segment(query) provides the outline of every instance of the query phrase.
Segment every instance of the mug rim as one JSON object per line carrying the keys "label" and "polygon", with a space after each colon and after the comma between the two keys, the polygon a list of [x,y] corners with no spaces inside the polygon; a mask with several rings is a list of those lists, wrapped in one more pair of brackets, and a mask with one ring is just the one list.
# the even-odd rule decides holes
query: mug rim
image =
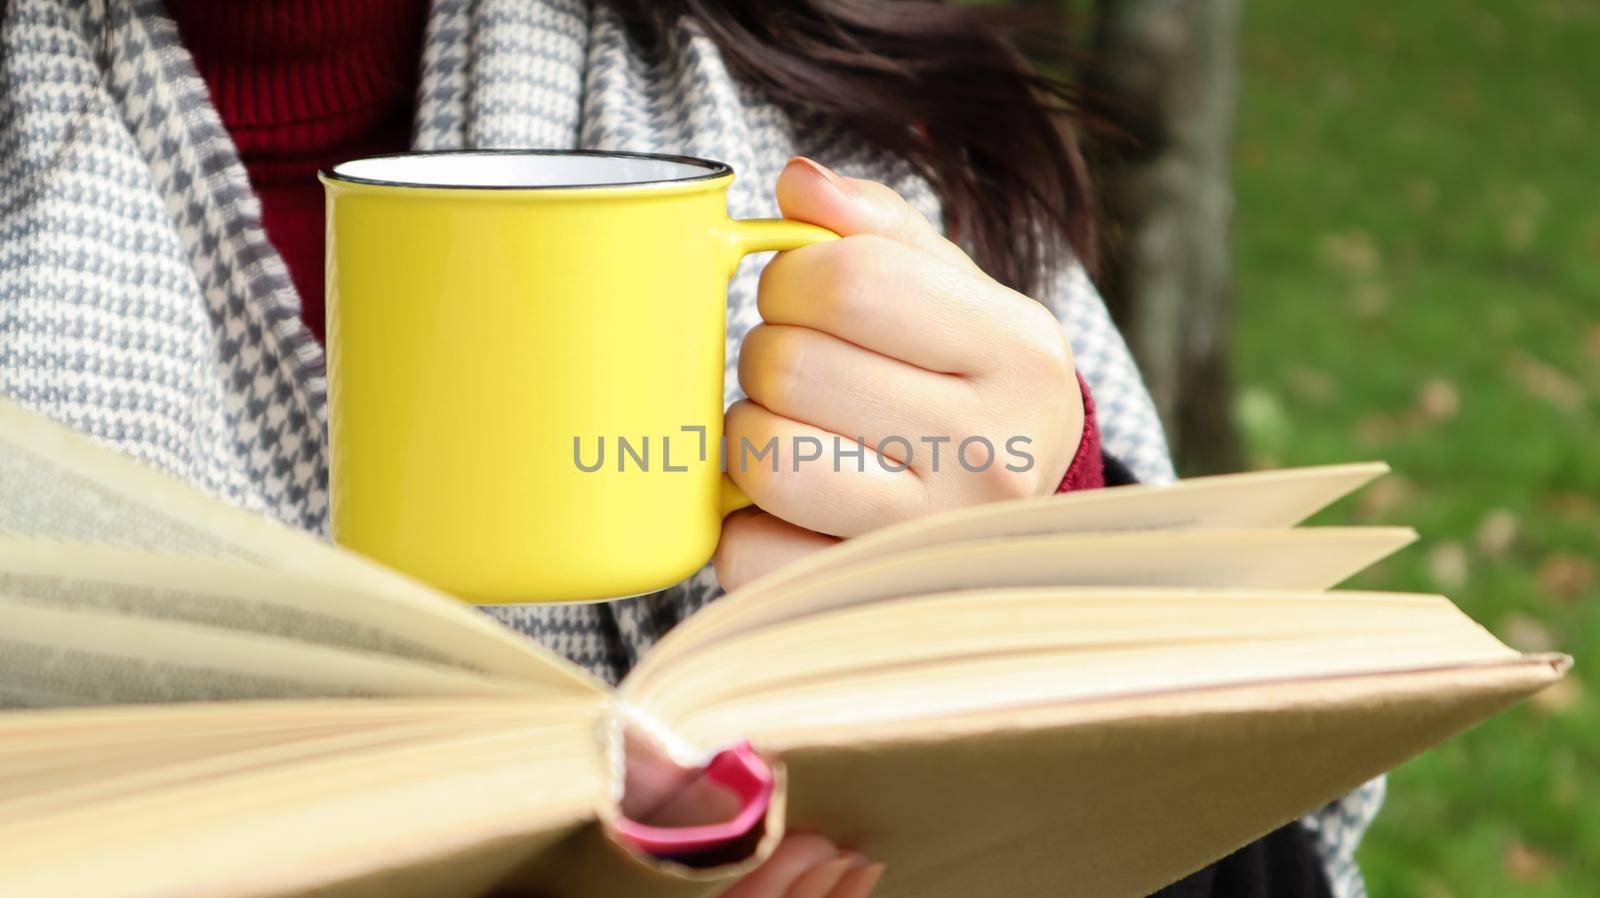
{"label": "mug rim", "polygon": [[[319,177],[326,182],[393,188],[428,190],[507,191],[531,191],[538,192],[588,190],[618,190],[673,187],[717,180],[734,174],[732,167],[724,162],[686,155],[581,149],[563,150],[551,149],[486,148],[480,149],[464,148],[441,150],[416,150],[356,157],[341,161],[319,171]],[[551,184],[464,184],[405,181],[357,176],[338,172],[338,168],[353,162],[424,157],[465,156],[472,155],[501,156],[616,158],[671,162],[705,168],[704,173],[683,177],[595,183]]]}

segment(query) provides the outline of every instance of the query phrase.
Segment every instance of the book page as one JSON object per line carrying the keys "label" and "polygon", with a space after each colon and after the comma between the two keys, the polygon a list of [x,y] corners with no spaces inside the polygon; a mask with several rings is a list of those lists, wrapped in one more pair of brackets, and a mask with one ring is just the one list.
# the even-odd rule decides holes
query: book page
{"label": "book page", "polygon": [[[56,770],[40,788],[0,793],[0,840],[7,860],[0,868],[0,894],[8,896],[244,896],[277,895],[408,896],[481,895],[592,817],[602,793],[602,764],[594,736],[600,703],[529,703],[514,698],[480,698],[260,702],[172,707],[75,709],[0,714],[0,751],[8,760],[0,779],[17,767],[51,769],[47,745],[88,760],[80,777]],[[106,746],[140,745],[143,763]],[[31,760],[20,760],[8,749],[21,743],[35,748]]]}
{"label": "book page", "polygon": [[1087,895],[1137,898],[1320,805],[1562,675],[1570,659],[1522,655],[1502,645],[1440,596],[1215,590],[1045,588],[924,596],[841,609],[717,642],[626,697],[640,702],[699,754],[742,737],[787,768],[789,827],[830,836],[890,865],[881,898],[965,898],[976,895],[1057,895],[1064,880]]}
{"label": "book page", "polygon": [[966,542],[1059,533],[1108,533],[1142,531],[1257,530],[1288,528],[1389,471],[1385,463],[1367,462],[1192,478],[1165,485],[1141,485],[1087,491],[971,507],[913,520],[846,541],[786,566],[749,585],[759,590],[804,579],[821,571],[905,551]]}
{"label": "book page", "polygon": [[64,610],[107,611],[132,617],[173,620],[452,667],[477,673],[506,676],[569,691],[574,684],[568,675],[553,676],[549,662],[519,638],[477,612],[453,602],[401,595],[373,596],[362,591],[232,559],[179,557],[132,549],[0,536],[0,596],[33,599]]}
{"label": "book page", "polygon": [[1056,534],[938,546],[842,565],[794,582],[759,581],[703,611],[667,634],[628,677],[632,682],[672,664],[672,659],[751,631],[842,608],[927,593],[1009,587],[1082,586],[1124,586],[1307,590],[1325,590],[1417,539],[1410,528],[1358,528],[1318,527],[1275,530]]}
{"label": "book page", "polygon": [[1058,704],[1035,712],[1007,709],[973,730],[952,727],[910,738],[861,737],[823,746],[803,738],[787,744],[758,742],[778,754],[789,773],[789,826],[853,841],[852,847],[888,866],[874,898],[1052,898],[1066,894],[1112,898],[1139,898],[1319,806],[1555,680],[1559,673],[1549,662],[1530,659],[1501,665],[1198,690],[1181,695]]}
{"label": "book page", "polygon": [[98,445],[63,425],[0,399],[0,532],[237,558],[268,564],[290,546],[284,539],[317,544],[283,526],[232,507],[113,450]]}
{"label": "book page", "polygon": [[[1440,596],[1353,592],[1343,593],[1200,589],[1059,587],[938,594],[845,608],[717,642],[630,690],[627,699],[645,706],[677,735],[701,747],[741,735],[809,739],[842,729],[893,730],[919,720],[930,727],[959,716],[1125,695],[1181,693],[1224,685],[1515,661],[1522,658]],[[739,678],[725,677],[725,670],[741,670]]]}
{"label": "book page", "polygon": [[263,516],[234,507],[116,451],[97,444],[66,426],[0,399],[0,533],[240,559],[380,591],[419,592],[437,597],[437,593],[390,570]]}
{"label": "book page", "polygon": [[63,610],[35,601],[0,597],[0,707],[34,707],[284,698],[457,695],[462,696],[537,695],[539,691],[512,680],[485,677],[440,666],[185,623],[129,617],[106,611]]}
{"label": "book page", "polygon": [[0,566],[23,593],[60,602],[111,605],[157,617],[202,619],[211,627],[270,634],[366,651],[388,651],[472,670],[515,676],[555,688],[595,691],[603,688],[584,672],[531,640],[519,637],[445,594],[305,533],[232,506],[11,403],[0,401]]}

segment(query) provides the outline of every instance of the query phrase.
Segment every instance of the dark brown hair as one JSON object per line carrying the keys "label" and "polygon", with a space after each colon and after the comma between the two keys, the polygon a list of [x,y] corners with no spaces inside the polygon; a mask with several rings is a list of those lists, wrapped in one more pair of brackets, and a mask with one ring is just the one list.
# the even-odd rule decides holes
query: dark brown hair
{"label": "dark brown hair", "polygon": [[685,14],[697,20],[735,72],[766,90],[778,102],[824,115],[915,165],[941,195],[949,230],[993,277],[1023,292],[1034,292],[1065,243],[1088,266],[1096,261],[1087,169],[1066,123],[1072,97],[1064,84],[1037,73],[1005,35],[1022,20],[992,8],[949,5],[929,0],[607,0],[640,27],[659,27]]}

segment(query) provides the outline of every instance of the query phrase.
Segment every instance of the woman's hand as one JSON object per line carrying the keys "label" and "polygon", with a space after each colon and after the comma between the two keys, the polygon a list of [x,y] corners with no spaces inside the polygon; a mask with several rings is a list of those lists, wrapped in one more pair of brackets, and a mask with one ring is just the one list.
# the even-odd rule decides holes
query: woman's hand
{"label": "woman's hand", "polygon": [[[787,834],[763,863],[732,885],[720,898],[868,898],[884,870],[883,864],[870,864],[861,854],[841,849],[823,837],[807,834]],[[739,809],[736,797],[688,769],[676,766],[656,744],[632,730],[626,730],[626,785],[620,811],[629,818],[659,826],[691,826],[730,818]]]}
{"label": "woman's hand", "polygon": [[782,839],[772,855],[756,869],[742,878],[722,894],[720,898],[868,898],[885,869],[882,864],[869,864],[865,858],[853,852],[842,851],[831,842],[819,836],[804,834],[791,834]]}
{"label": "woman's hand", "polygon": [[[720,584],[729,589],[840,539],[943,509],[1054,492],[1072,461],[1083,429],[1084,413],[1070,346],[1056,319],[1043,306],[993,281],[891,189],[877,183],[843,178],[812,161],[793,160],[778,180],[777,195],[784,216],[825,226],[844,238],[780,254],[760,278],[759,307],[765,323],[751,330],[740,353],[739,377],[748,398],[730,407],[725,420],[729,473],[758,506],[727,517],[714,561]],[[786,837],[772,857],[726,892],[723,898],[866,898],[884,869],[815,835],[797,834]]]}
{"label": "woman's hand", "polygon": [[825,226],[844,238],[783,253],[770,262],[760,279],[759,308],[765,322],[751,330],[741,349],[738,377],[749,398],[732,405],[725,418],[729,473],[757,505],[725,520],[715,562],[719,583],[730,589],[833,542],[934,511],[1054,492],[1072,460],[1083,430],[1084,411],[1070,346],[1060,325],[1045,307],[991,279],[891,189],[873,182],[844,178],[809,160],[796,159],[781,173],[776,195],[785,216]]}

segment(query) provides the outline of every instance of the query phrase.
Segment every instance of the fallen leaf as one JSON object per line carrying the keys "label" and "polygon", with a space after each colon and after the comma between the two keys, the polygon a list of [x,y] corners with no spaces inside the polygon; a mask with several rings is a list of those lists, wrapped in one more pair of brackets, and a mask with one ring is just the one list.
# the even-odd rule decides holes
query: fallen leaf
{"label": "fallen leaf", "polygon": [[1318,243],[1319,255],[1324,264],[1338,272],[1353,277],[1369,277],[1377,273],[1382,267],[1382,256],[1376,244],[1367,232],[1358,229],[1347,231],[1324,234]]}
{"label": "fallen leaf", "polygon": [[1500,216],[1503,244],[1511,251],[1524,251],[1533,244],[1548,204],[1547,196],[1537,188],[1523,187],[1508,194],[1500,200],[1503,211]]}
{"label": "fallen leaf", "polygon": [[1358,512],[1369,521],[1387,518],[1394,509],[1414,499],[1420,491],[1413,482],[1400,475],[1391,474],[1381,478],[1360,493],[1357,502]]}
{"label": "fallen leaf", "polygon": [[1543,592],[1568,603],[1575,601],[1596,583],[1597,575],[1597,565],[1592,559],[1572,553],[1556,552],[1546,557],[1541,564],[1538,573],[1538,579]]}
{"label": "fallen leaf", "polygon": [[1525,613],[1514,612],[1503,618],[1499,629],[1503,639],[1510,646],[1520,651],[1533,653],[1554,651],[1557,644],[1556,639],[1545,624]]}
{"label": "fallen leaf", "polygon": [[1504,23],[1500,16],[1484,10],[1474,10],[1466,17],[1476,35],[1486,43],[1498,45],[1503,39],[1506,31]]}
{"label": "fallen leaf", "polygon": [[1435,423],[1441,423],[1449,420],[1457,414],[1460,408],[1460,395],[1458,389],[1450,381],[1440,378],[1430,378],[1419,390],[1417,401],[1417,409],[1425,420]]}
{"label": "fallen leaf", "polygon": [[1531,697],[1530,702],[1535,709],[1550,715],[1558,715],[1572,710],[1582,703],[1584,696],[1582,681],[1574,676],[1568,676],[1548,686]]}
{"label": "fallen leaf", "polygon": [[1546,514],[1579,523],[1600,519],[1600,503],[1586,494],[1571,492],[1562,492],[1549,495],[1541,503],[1542,508]]}
{"label": "fallen leaf", "polygon": [[1355,432],[1356,439],[1364,446],[1375,447],[1392,441],[1398,435],[1399,425],[1393,417],[1381,414],[1375,414],[1366,417],[1357,422]]}
{"label": "fallen leaf", "polygon": [[1576,411],[1585,400],[1585,391],[1579,383],[1555,367],[1521,352],[1514,352],[1508,362],[1508,373],[1531,395],[1549,402],[1566,411]]}
{"label": "fallen leaf", "polygon": [[1459,82],[1446,86],[1444,98],[1453,111],[1465,114],[1475,112],[1478,105],[1478,94],[1472,85],[1464,82]]}
{"label": "fallen leaf", "polygon": [[1437,586],[1443,591],[1452,591],[1460,589],[1466,582],[1469,571],[1469,561],[1466,551],[1459,542],[1445,542],[1437,545],[1429,552],[1428,561],[1430,575]]}
{"label": "fallen leaf", "polygon": [[1520,324],[1521,316],[1517,307],[1507,304],[1491,306],[1485,319],[1489,330],[1495,337],[1511,337]]}
{"label": "fallen leaf", "polygon": [[1390,306],[1389,290],[1385,284],[1375,281],[1365,281],[1354,286],[1351,298],[1352,308],[1359,317],[1370,320],[1382,316]]}
{"label": "fallen leaf", "polygon": [[1593,15],[1592,8],[1582,0],[1546,0],[1532,7],[1542,19],[1556,23],[1564,23],[1588,20]]}
{"label": "fallen leaf", "polygon": [[1366,16],[1361,23],[1361,31],[1366,40],[1383,48],[1392,47],[1396,40],[1397,32],[1394,26],[1386,20],[1372,16]]}
{"label": "fallen leaf", "polygon": [[1539,222],[1539,216],[1524,210],[1519,210],[1506,215],[1502,220],[1502,242],[1507,249],[1516,252],[1525,251],[1532,246],[1536,238]]}
{"label": "fallen leaf", "polygon": [[1420,894],[1421,898],[1455,898],[1454,893],[1447,884],[1437,879],[1430,878],[1421,885]]}
{"label": "fallen leaf", "polygon": [[1519,520],[1515,513],[1506,508],[1498,508],[1490,511],[1481,519],[1475,535],[1476,544],[1481,553],[1491,558],[1503,557],[1514,545],[1519,529]]}
{"label": "fallen leaf", "polygon": [[1503,858],[1504,866],[1511,877],[1523,882],[1530,882],[1543,879],[1551,872],[1552,862],[1547,856],[1531,848],[1519,840],[1515,840],[1506,847]]}
{"label": "fallen leaf", "polygon": [[1421,178],[1408,180],[1403,188],[1405,194],[1412,207],[1417,211],[1424,213],[1432,211],[1436,203],[1438,192],[1437,186],[1433,181]]}
{"label": "fallen leaf", "polygon": [[1323,70],[1319,79],[1319,85],[1323,97],[1329,102],[1342,105],[1350,100],[1354,94],[1353,78],[1346,72],[1337,68]]}
{"label": "fallen leaf", "polygon": [[1294,365],[1285,370],[1285,382],[1290,391],[1301,399],[1319,402],[1325,402],[1334,398],[1338,392],[1338,381],[1326,371],[1301,365]]}

